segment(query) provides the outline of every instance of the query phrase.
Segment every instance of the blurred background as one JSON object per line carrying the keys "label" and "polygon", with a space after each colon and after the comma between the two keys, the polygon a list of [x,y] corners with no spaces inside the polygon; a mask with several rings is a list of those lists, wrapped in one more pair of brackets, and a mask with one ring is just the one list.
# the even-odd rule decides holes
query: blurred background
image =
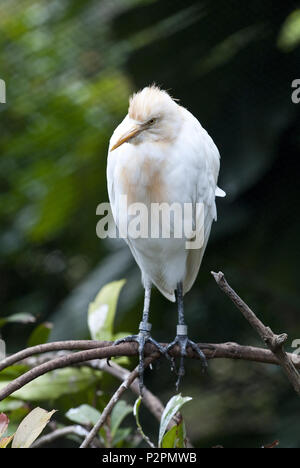
{"label": "blurred background", "polygon": [[[299,199],[300,106],[291,102],[292,81],[300,76],[300,7],[296,1],[178,0],[2,0],[0,7],[0,78],[6,81],[8,103],[0,105],[1,136],[0,141],[0,276],[1,317],[23,313],[35,315],[38,324],[47,321],[53,324],[50,340],[88,338],[87,307],[100,288],[109,281],[125,278],[127,282],[120,296],[115,331],[137,331],[143,300],[140,274],[124,242],[113,240],[99,240],[96,236],[96,205],[108,199],[106,185],[106,162],[108,141],[113,130],[126,115],[129,94],[154,81],[166,89],[197,117],[216,142],[222,157],[219,184],[227,193],[227,198],[218,200],[218,215],[197,281],[185,300],[186,316],[192,339],[204,342],[234,341],[247,345],[261,345],[252,329],[216,285],[209,271],[224,271],[229,282],[273,331],[289,333],[288,350],[294,339],[300,338],[299,257],[300,218]],[[202,376],[198,362],[186,362],[187,373],[181,391],[194,398],[184,411],[188,433],[195,446],[257,447],[279,438],[281,448],[300,445],[298,414],[299,400],[280,370],[274,366],[227,360],[210,361],[208,374]],[[163,341],[174,339],[176,324],[176,307],[156,292],[153,296],[151,315],[154,338]],[[146,383],[165,403],[174,392],[175,377],[162,361],[161,367],[147,372]],[[10,353],[24,347],[34,324],[8,323],[1,331]],[[145,428],[151,433],[151,419]]]}

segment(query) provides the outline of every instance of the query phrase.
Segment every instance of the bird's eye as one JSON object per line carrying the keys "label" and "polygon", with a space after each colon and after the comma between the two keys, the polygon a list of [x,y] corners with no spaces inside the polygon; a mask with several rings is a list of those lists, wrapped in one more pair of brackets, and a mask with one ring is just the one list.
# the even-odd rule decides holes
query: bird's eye
{"label": "bird's eye", "polygon": [[151,119],[147,122],[150,126],[151,125],[154,124],[156,120],[157,119],[153,118]]}

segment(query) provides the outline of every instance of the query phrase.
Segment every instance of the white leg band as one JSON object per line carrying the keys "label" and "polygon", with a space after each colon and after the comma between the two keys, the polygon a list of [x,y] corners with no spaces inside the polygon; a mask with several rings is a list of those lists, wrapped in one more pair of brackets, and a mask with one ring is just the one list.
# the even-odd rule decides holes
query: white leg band
{"label": "white leg band", "polygon": [[187,336],[187,333],[188,329],[187,325],[177,325],[177,335],[180,336],[180,335]]}
{"label": "white leg band", "polygon": [[147,322],[140,322],[139,326],[139,330],[142,331],[146,332],[150,332],[152,327],[151,323]]}

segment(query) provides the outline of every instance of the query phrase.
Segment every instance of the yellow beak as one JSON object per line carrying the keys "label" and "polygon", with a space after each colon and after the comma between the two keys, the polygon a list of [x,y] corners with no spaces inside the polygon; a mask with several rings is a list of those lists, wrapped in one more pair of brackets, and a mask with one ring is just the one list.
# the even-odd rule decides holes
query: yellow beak
{"label": "yellow beak", "polygon": [[113,151],[124,143],[128,141],[139,133],[140,133],[141,129],[141,128],[137,126],[135,127],[134,127],[121,137],[119,139],[112,147],[109,151]]}

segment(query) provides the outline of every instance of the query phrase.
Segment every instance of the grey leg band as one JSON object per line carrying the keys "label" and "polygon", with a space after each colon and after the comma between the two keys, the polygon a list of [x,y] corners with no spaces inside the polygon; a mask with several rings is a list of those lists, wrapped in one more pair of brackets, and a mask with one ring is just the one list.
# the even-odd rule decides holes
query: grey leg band
{"label": "grey leg band", "polygon": [[139,325],[139,329],[140,331],[149,333],[150,332],[152,327],[151,323],[142,321]]}
{"label": "grey leg band", "polygon": [[188,332],[188,328],[187,325],[179,325],[181,324],[177,325],[177,336],[187,336]]}

